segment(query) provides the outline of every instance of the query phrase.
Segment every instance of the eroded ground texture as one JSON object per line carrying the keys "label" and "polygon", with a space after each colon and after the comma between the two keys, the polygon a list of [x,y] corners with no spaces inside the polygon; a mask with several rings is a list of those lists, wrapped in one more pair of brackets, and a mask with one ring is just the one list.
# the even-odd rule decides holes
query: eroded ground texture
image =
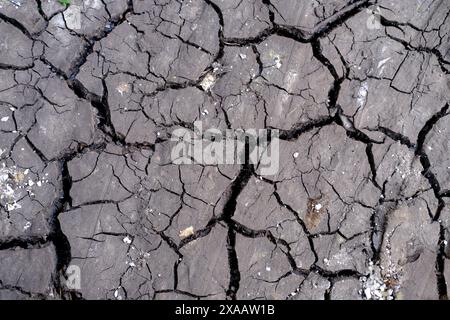
{"label": "eroded ground texture", "polygon": [[[450,2],[445,0],[378,0],[73,0],[67,7],[54,0],[0,0],[0,299],[446,299],[450,267],[450,163],[449,52]],[[196,120],[201,120],[204,128],[234,129],[267,128],[280,129],[280,167],[276,175],[262,176],[257,165],[176,165],[171,162],[172,132],[178,128],[192,129]]]}

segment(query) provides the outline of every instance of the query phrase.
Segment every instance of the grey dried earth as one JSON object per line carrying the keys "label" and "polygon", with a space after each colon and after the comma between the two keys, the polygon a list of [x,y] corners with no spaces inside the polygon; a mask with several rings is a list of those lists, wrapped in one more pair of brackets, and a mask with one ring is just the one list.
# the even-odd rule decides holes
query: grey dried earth
{"label": "grey dried earth", "polygon": [[[56,0],[0,0],[0,299],[447,299],[446,279],[450,279],[450,160],[449,154],[450,116],[450,2],[443,0],[107,0],[73,0],[67,8]],[[280,129],[280,169],[274,176],[262,176],[257,165],[176,165],[171,162],[172,132],[178,128],[192,129],[199,119],[205,128],[234,129]],[[81,282],[74,288],[72,274]]]}

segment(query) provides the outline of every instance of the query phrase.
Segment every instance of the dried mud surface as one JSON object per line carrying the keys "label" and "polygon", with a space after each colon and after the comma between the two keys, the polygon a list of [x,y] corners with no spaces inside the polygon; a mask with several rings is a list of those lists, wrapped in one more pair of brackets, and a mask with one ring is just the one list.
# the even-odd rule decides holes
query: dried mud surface
{"label": "dried mud surface", "polygon": [[[450,2],[442,0],[369,1],[365,0],[73,0],[67,8],[53,0],[0,0],[0,299],[446,299],[449,270],[450,181],[449,50]],[[280,169],[274,176],[262,176],[255,165],[172,165],[170,134],[177,128],[192,129],[194,121],[202,121],[204,128],[235,129],[280,129]],[[80,269],[80,287],[74,290],[66,285],[67,271],[72,265]],[[81,16],[81,27],[73,20],[77,7]]]}

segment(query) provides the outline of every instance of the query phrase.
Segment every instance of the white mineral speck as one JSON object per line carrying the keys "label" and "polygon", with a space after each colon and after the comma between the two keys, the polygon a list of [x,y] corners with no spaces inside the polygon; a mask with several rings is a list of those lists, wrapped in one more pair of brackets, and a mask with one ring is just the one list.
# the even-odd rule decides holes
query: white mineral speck
{"label": "white mineral speck", "polygon": [[277,69],[280,69],[282,65],[280,57],[277,56],[274,58],[275,66]]}
{"label": "white mineral speck", "polygon": [[362,107],[366,102],[368,91],[368,89],[369,87],[367,82],[364,82],[359,89],[357,96],[357,102],[359,107]]}
{"label": "white mineral speck", "polygon": [[132,241],[130,237],[126,236],[123,240],[123,242],[127,244],[131,244]]}
{"label": "white mineral speck", "polygon": [[366,288],[364,291],[366,298],[366,299],[370,300],[371,298],[372,297],[370,288]]}

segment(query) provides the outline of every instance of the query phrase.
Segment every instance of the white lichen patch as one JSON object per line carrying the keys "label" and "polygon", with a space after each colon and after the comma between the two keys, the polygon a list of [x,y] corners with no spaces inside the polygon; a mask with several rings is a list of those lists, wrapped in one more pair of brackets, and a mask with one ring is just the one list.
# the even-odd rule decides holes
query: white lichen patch
{"label": "white lichen patch", "polygon": [[129,93],[130,91],[130,85],[127,83],[120,83],[118,87],[116,89],[119,93],[122,97],[124,93]]}
{"label": "white lichen patch", "polygon": [[361,277],[360,280],[362,288],[360,291],[360,293],[364,299],[369,300],[394,300],[400,288],[397,280],[393,274],[384,275],[382,271],[384,271],[378,266],[373,264],[373,262],[369,262],[368,273],[369,271],[368,277]]}
{"label": "white lichen patch", "polygon": [[346,249],[341,249],[335,254],[327,258],[323,258],[323,263],[328,267],[341,269],[351,265],[353,260],[352,261],[352,256],[348,253]]}
{"label": "white lichen patch", "polygon": [[282,64],[280,56],[276,55],[278,56],[274,56],[274,64],[275,68],[280,69],[282,66]]}
{"label": "white lichen patch", "polygon": [[130,250],[127,251],[125,264],[129,267],[138,270],[142,270],[140,269],[146,268],[148,261],[150,257],[150,253],[139,249],[133,245],[130,245]]}
{"label": "white lichen patch", "polygon": [[23,171],[15,166],[8,167],[4,162],[0,166],[0,201],[1,203],[7,211],[11,211],[22,208],[19,202],[26,194],[34,196],[35,187],[41,187],[43,183],[48,181],[44,179],[33,179],[32,177],[28,177],[30,171],[27,169]]}
{"label": "white lichen patch", "polygon": [[213,87],[217,79],[213,72],[210,72],[204,77],[200,83],[200,85],[203,89],[205,91],[210,91],[212,87]]}
{"label": "white lichen patch", "polygon": [[28,221],[28,223],[27,221],[23,228],[24,231],[28,230],[32,225],[32,223]]}
{"label": "white lichen patch", "polygon": [[279,69],[282,67],[282,60],[280,54],[272,50],[270,50],[268,54],[269,62],[268,60],[269,67]]}
{"label": "white lichen patch", "polygon": [[415,162],[415,158],[413,154],[405,153],[397,153],[392,155],[397,164],[394,170],[400,175],[402,179],[409,177],[413,177],[417,179],[421,178],[421,169],[419,163]]}
{"label": "white lichen patch", "polygon": [[194,230],[193,226],[191,226],[185,229],[180,231],[179,236],[182,239],[186,238],[194,234]]}

